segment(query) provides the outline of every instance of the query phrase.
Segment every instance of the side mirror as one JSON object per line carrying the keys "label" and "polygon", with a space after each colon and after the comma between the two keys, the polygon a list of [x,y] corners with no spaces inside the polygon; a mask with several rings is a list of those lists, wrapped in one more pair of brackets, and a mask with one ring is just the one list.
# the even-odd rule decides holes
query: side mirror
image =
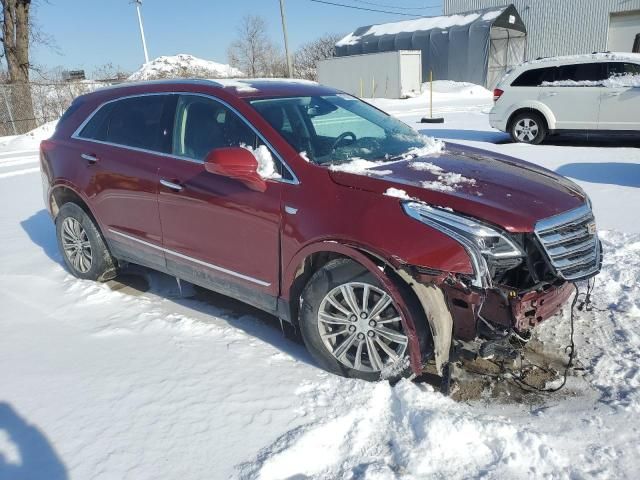
{"label": "side mirror", "polygon": [[215,174],[238,180],[249,188],[256,191],[263,192],[266,190],[266,181],[257,173],[258,163],[252,152],[245,148],[240,147],[216,148],[206,155],[204,166],[206,171]]}

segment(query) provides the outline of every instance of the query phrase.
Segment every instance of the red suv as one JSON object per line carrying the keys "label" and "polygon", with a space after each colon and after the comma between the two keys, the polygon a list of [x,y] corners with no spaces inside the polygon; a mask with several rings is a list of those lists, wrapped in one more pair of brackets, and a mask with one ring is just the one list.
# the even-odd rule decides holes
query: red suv
{"label": "red suv", "polygon": [[103,281],[114,277],[127,262],[150,267],[254,305],[298,327],[311,354],[323,368],[340,375],[374,380],[393,372],[420,373],[427,362],[434,361],[439,371],[447,364],[453,343],[480,339],[525,338],[533,326],[558,312],[573,291],[573,282],[597,275],[601,264],[601,250],[589,201],[579,186],[543,168],[510,157],[427,138],[378,109],[344,93],[309,82],[256,80],[226,81],[184,80],[121,85],[78,97],[59,122],[54,136],[41,144],[41,164],[46,204],[55,222],[60,251],[69,270],[79,278]]}

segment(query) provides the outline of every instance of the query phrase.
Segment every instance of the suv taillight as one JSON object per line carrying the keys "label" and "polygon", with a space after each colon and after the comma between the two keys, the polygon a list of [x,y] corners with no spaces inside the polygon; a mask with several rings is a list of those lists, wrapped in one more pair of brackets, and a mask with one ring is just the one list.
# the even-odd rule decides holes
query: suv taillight
{"label": "suv taillight", "polygon": [[501,97],[504,92],[503,90],[496,88],[495,90],[494,88],[493,97],[495,103],[500,97]]}

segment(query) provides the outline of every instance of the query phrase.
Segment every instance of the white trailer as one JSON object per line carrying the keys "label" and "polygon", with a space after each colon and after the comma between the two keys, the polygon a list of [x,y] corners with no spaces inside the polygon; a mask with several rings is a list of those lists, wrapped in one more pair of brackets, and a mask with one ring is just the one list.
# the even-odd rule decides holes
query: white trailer
{"label": "white trailer", "polygon": [[397,99],[420,94],[422,81],[422,69],[421,50],[401,50],[377,53],[329,58],[318,63],[318,82],[362,98],[384,98]]}

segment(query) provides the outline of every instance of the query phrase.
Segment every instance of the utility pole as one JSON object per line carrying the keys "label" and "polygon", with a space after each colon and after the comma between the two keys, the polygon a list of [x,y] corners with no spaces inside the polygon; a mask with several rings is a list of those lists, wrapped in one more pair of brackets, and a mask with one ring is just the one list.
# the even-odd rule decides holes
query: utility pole
{"label": "utility pole", "polygon": [[292,60],[289,51],[288,38],[286,24],[286,20],[284,6],[284,0],[280,0],[280,8],[284,41],[286,59],[287,61],[287,65],[288,77],[291,78],[293,77],[293,71]]}
{"label": "utility pole", "polygon": [[140,32],[141,36],[145,59],[145,63],[149,63],[149,58],[147,48],[145,37],[141,12],[140,8],[142,4],[142,0],[132,0],[136,5],[138,19]]}

